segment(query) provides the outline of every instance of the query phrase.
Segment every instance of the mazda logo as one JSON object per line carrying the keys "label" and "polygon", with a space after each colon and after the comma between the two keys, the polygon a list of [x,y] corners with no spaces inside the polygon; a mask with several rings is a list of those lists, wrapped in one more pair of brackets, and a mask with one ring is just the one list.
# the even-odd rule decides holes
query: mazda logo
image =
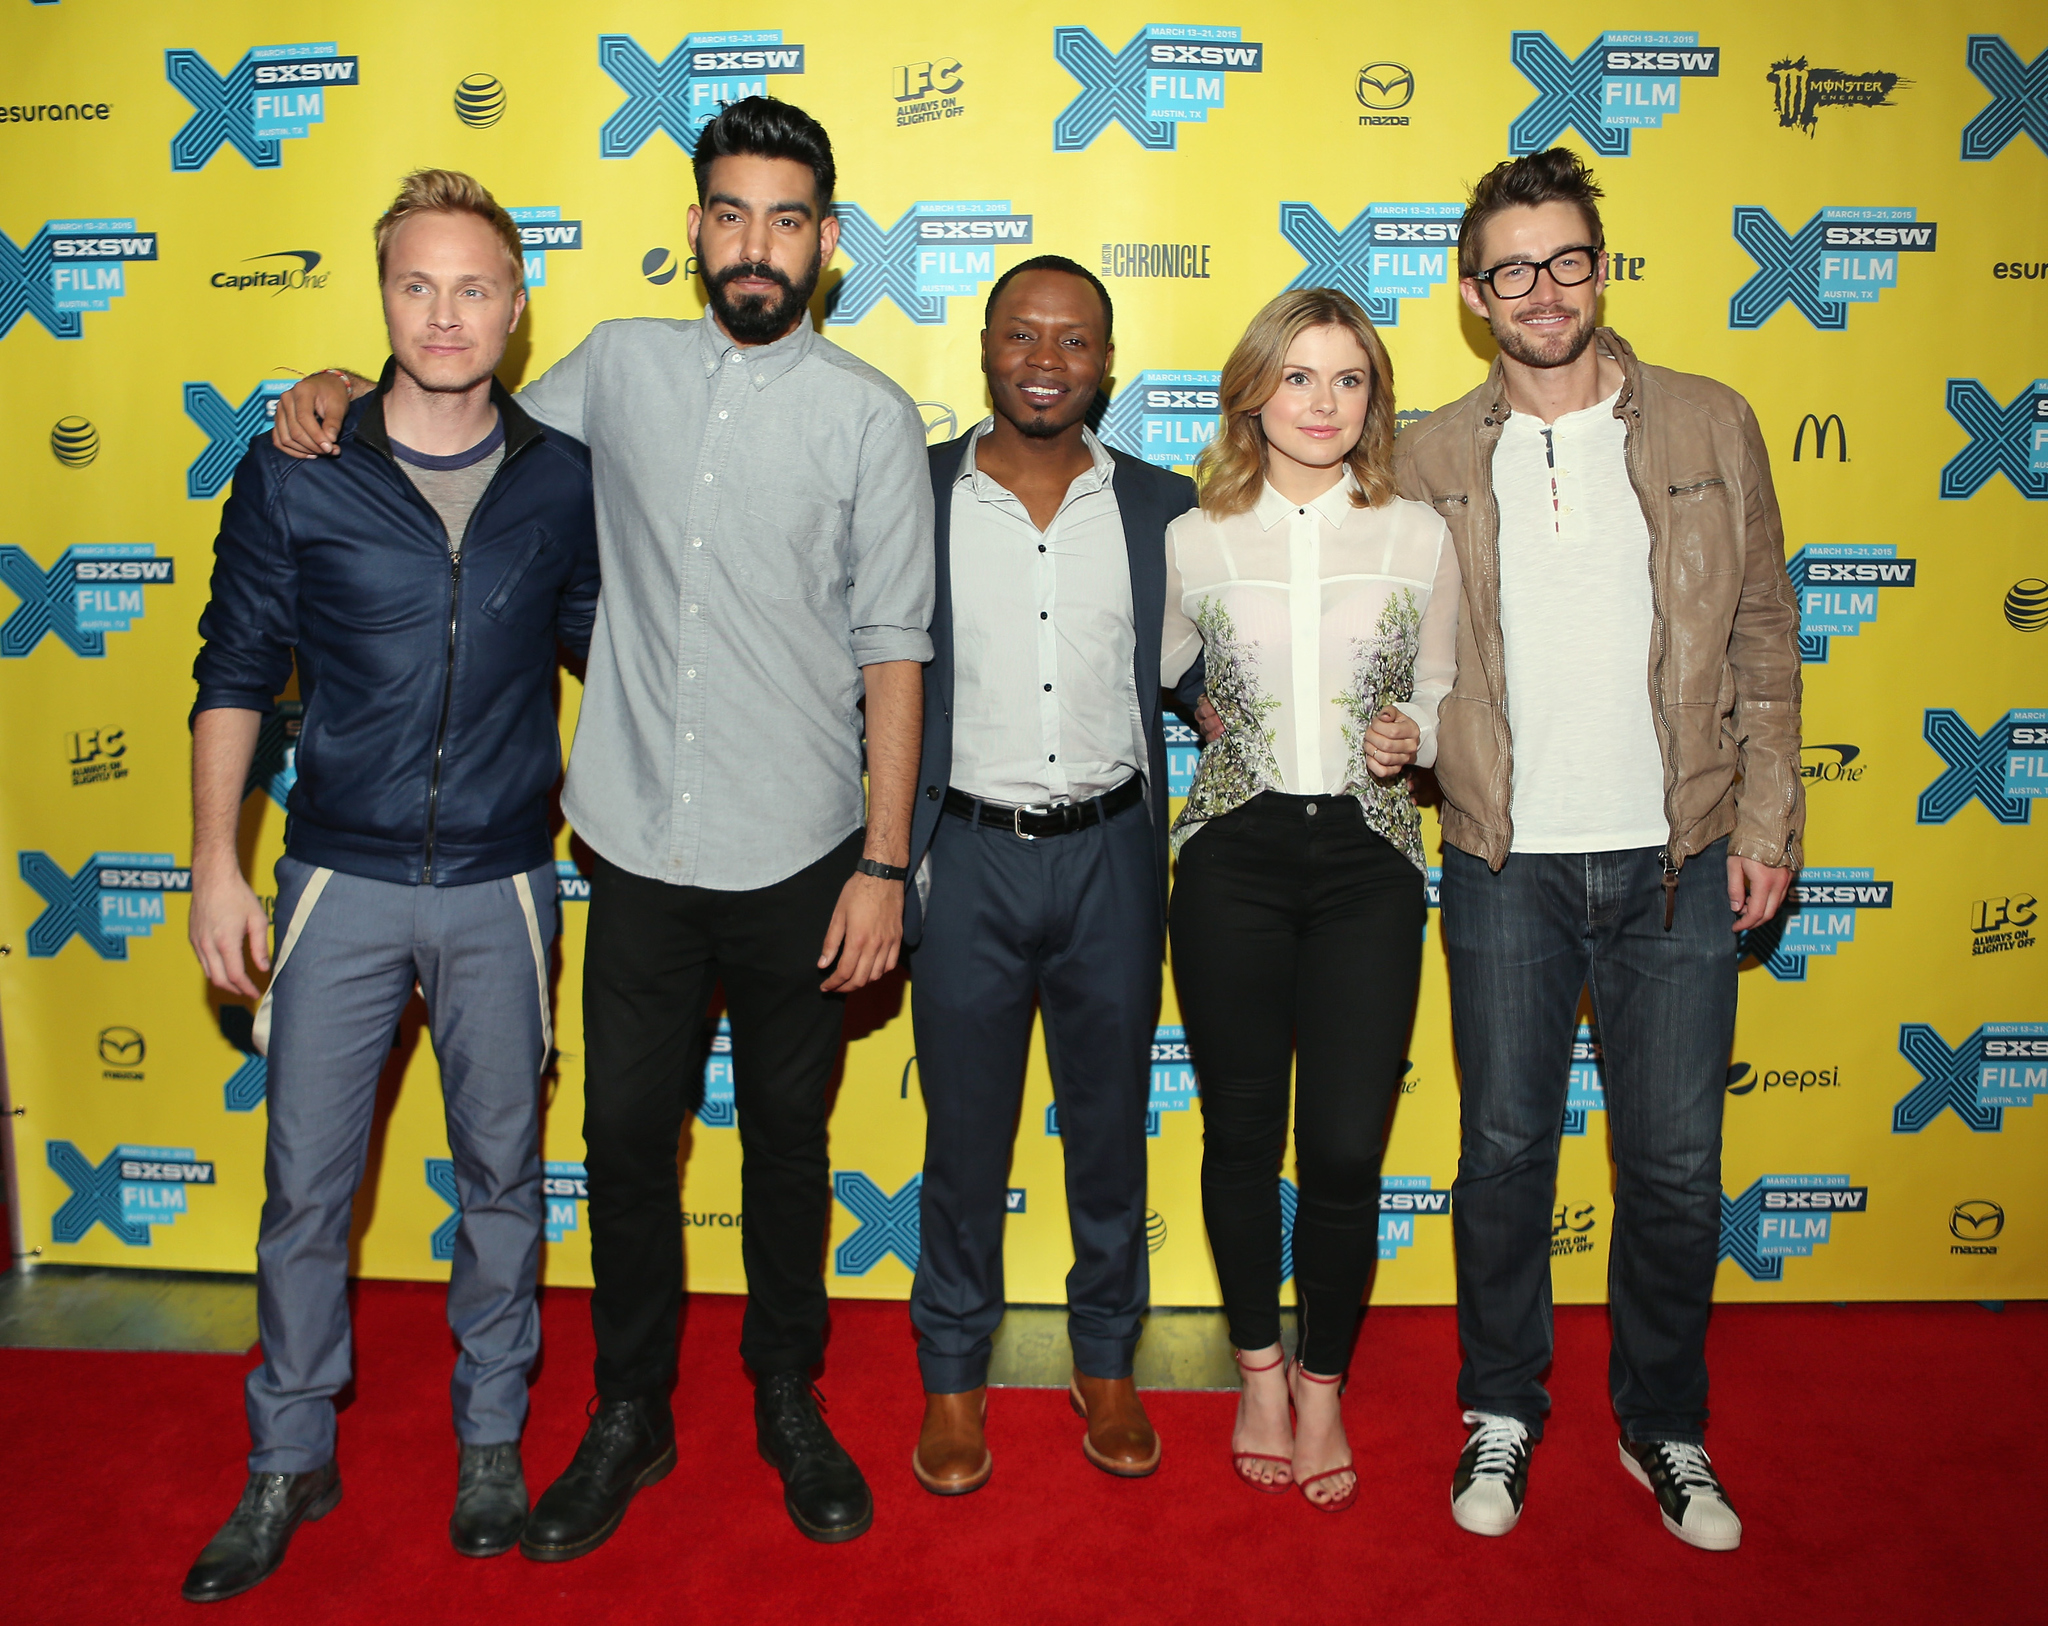
{"label": "mazda logo", "polygon": [[97,1042],[98,1053],[103,1061],[111,1066],[129,1068],[140,1065],[146,1053],[145,1037],[137,1030],[126,1026],[111,1026],[100,1030]]}
{"label": "mazda logo", "polygon": [[950,406],[942,402],[921,401],[916,403],[924,425],[928,444],[940,444],[955,438],[958,433],[956,414]]}
{"label": "mazda logo", "polygon": [[1976,1199],[1957,1203],[1949,1219],[1949,1229],[1957,1239],[1967,1242],[1987,1242],[2001,1235],[2005,1218],[2002,1206],[1986,1199]]}
{"label": "mazda logo", "polygon": [[1404,65],[1392,62],[1377,62],[1360,69],[1357,76],[1355,91],[1358,102],[1369,110],[1385,112],[1399,110],[1409,104],[1415,92],[1413,72]]}

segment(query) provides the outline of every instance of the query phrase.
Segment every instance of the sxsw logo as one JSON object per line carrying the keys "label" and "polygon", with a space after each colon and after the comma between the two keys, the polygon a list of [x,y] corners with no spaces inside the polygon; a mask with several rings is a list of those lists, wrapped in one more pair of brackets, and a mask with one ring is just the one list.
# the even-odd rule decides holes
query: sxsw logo
{"label": "sxsw logo", "polygon": [[1097,430],[1104,443],[1162,468],[1193,464],[1216,434],[1220,401],[1220,371],[1145,370],[1116,392]]}
{"label": "sxsw logo", "polygon": [[1801,618],[1800,649],[1802,662],[1825,663],[1829,658],[1830,637],[1855,636],[1878,615],[1879,587],[1909,588],[1916,585],[1916,560],[1896,558],[1896,546],[1891,544],[1816,545],[1800,549],[1787,563],[1787,572],[1799,602]]}
{"label": "sxsw logo", "polygon": [[1449,1216],[1451,1193],[1448,1189],[1433,1190],[1430,1176],[1382,1175],[1380,1183],[1378,1231],[1378,1257],[1383,1261],[1396,1260],[1401,1250],[1413,1245],[1415,1219],[1419,1216]]}
{"label": "sxsw logo", "polygon": [[805,46],[784,43],[780,29],[690,34],[659,63],[628,34],[599,35],[599,64],[628,97],[605,121],[598,134],[601,158],[632,157],[656,131],[665,131],[686,154],[693,154],[699,131],[727,105],[749,97],[770,95],[769,77],[804,73]]}
{"label": "sxsw logo", "polygon": [[171,168],[175,173],[202,170],[222,145],[232,146],[256,169],[280,167],[283,140],[304,138],[324,119],[327,90],[360,85],[359,58],[339,55],[337,45],[330,43],[263,46],[249,51],[226,75],[219,74],[195,50],[175,49],[166,51],[166,77],[195,110],[171,141]]}
{"label": "sxsw logo", "polygon": [[574,861],[569,859],[557,859],[555,866],[557,879],[556,890],[558,903],[588,903],[590,899],[590,882],[581,872]]}
{"label": "sxsw logo", "polygon": [[107,311],[112,300],[125,295],[125,264],[158,259],[158,234],[138,230],[133,218],[56,220],[47,222],[20,247],[0,231],[0,338],[4,338],[24,316],[33,316],[53,338],[82,338],[82,314]]}
{"label": "sxsw logo", "polygon": [[705,1065],[703,1094],[696,1112],[698,1122],[708,1128],[733,1128],[736,1124],[731,1030],[728,1018],[721,1016],[709,1043]]}
{"label": "sxsw logo", "polygon": [[904,1267],[915,1272],[921,1248],[920,1202],[921,1176],[913,1176],[891,1196],[861,1171],[837,1170],[832,1176],[834,1198],[856,1218],[856,1228],[833,1251],[833,1271],[840,1276],[864,1276],[892,1252]]}
{"label": "sxsw logo", "polygon": [[2048,49],[2029,63],[2023,63],[2017,52],[1998,35],[1970,35],[1967,40],[1966,64],[1991,94],[1994,101],[1974,115],[1962,131],[1961,156],[1964,161],[1987,161],[1995,156],[2024,131],[2044,154],[2048,154]]}
{"label": "sxsw logo", "polygon": [[21,601],[0,626],[0,658],[24,658],[50,635],[82,658],[104,657],[106,633],[130,631],[133,621],[146,613],[146,588],[175,582],[174,560],[156,555],[153,544],[144,543],[73,544],[45,571],[20,546],[0,545],[0,583]]}
{"label": "sxsw logo", "polygon": [[1815,1247],[1830,1242],[1832,1220],[1836,1215],[1868,1212],[1868,1187],[1852,1186],[1847,1175],[1765,1175],[1733,1200],[1722,1194],[1722,1230],[1718,1257],[1731,1259],[1755,1281],[1782,1281],[1785,1257],[1810,1257]]}
{"label": "sxsw logo", "polygon": [[1587,1132],[1589,1112],[1605,1111],[1602,1049],[1597,1038],[1588,1024],[1581,1022],[1574,1036],[1562,1133],[1581,1136]]}
{"label": "sxsw logo", "polygon": [[1919,797],[1915,816],[1920,824],[1946,824],[1974,799],[1981,801],[1994,819],[2003,824],[2028,825],[2032,800],[2048,796],[2048,709],[2012,709],[1980,736],[1954,709],[1930,708],[1924,714],[1923,737],[1945,762],[1944,771]]}
{"label": "sxsw logo", "polygon": [[2031,1107],[2039,1093],[2048,1092],[2048,1023],[1985,1023],[1952,1050],[1930,1023],[1904,1023],[1899,1030],[1899,1051],[1919,1076],[1919,1082],[1894,1106],[1893,1133],[1918,1133],[1949,1109],[1972,1130],[1990,1134],[2002,1130],[2003,1112],[2007,1107]]}
{"label": "sxsw logo", "polygon": [[153,1227],[172,1223],[187,1210],[187,1188],[216,1183],[214,1163],[198,1160],[191,1149],[119,1144],[96,1166],[90,1163],[70,1140],[46,1141],[47,1166],[70,1187],[70,1194],[52,1216],[52,1240],[62,1244],[78,1244],[97,1223],[130,1247],[150,1247]]}
{"label": "sxsw logo", "polygon": [[1975,495],[1996,474],[2002,474],[2023,497],[2035,500],[2048,498],[2048,380],[2038,379],[2003,406],[1977,379],[1948,379],[1946,390],[1947,410],[1971,437],[1969,444],[1942,467],[1939,495],[1945,499],[1966,499]]}
{"label": "sxsw logo", "polygon": [[[1191,1062],[1184,1027],[1177,1024],[1157,1025],[1151,1049],[1150,1081],[1146,1119],[1146,1134],[1154,1138],[1160,1134],[1162,1112],[1185,1112],[1198,1097],[1198,1081]],[[1046,1108],[1045,1132],[1049,1136],[1060,1136],[1057,1102]]]}
{"label": "sxsw logo", "polygon": [[1743,951],[1758,960],[1776,980],[1805,981],[1809,957],[1834,954],[1840,945],[1854,940],[1858,913],[1865,909],[1890,909],[1893,905],[1893,882],[1877,880],[1869,868],[1807,868],[1799,872],[1783,909],[1775,920],[1746,934]]}
{"label": "sxsw logo", "polygon": [[1195,730],[1169,713],[1163,717],[1169,798],[1185,798],[1190,792],[1201,749],[1200,740]]}
{"label": "sxsw logo", "polygon": [[580,250],[583,246],[581,221],[561,220],[560,209],[552,206],[509,208],[508,213],[517,226],[522,246],[524,265],[524,285],[529,290],[546,285],[547,250]]}
{"label": "sxsw logo", "polygon": [[585,1166],[579,1162],[546,1161],[543,1165],[544,1224],[546,1240],[551,1243],[561,1242],[567,1233],[579,1229],[578,1203],[587,1201],[587,1180]]}
{"label": "sxsw logo", "polygon": [[1315,207],[1300,201],[1280,204],[1280,233],[1307,264],[1287,288],[1336,287],[1360,302],[1375,325],[1398,325],[1401,298],[1428,298],[1433,287],[1449,283],[1455,275],[1455,252],[1464,209],[1459,203],[1372,203],[1341,230],[1332,226]]}
{"label": "sxsw logo", "polygon": [[209,501],[227,486],[253,438],[267,434],[275,415],[277,398],[287,391],[296,380],[263,380],[236,407],[210,382],[185,382],[181,388],[185,413],[207,437],[208,443],[188,468],[186,479],[188,499]]}
{"label": "sxsw logo", "polygon": [[854,262],[833,293],[827,324],[846,325],[858,322],[886,298],[916,324],[935,325],[945,322],[949,295],[974,296],[998,275],[995,261],[997,248],[1029,246],[1033,241],[1033,217],[1015,213],[1007,200],[919,201],[886,229],[856,203],[841,202],[834,208],[841,225],[840,250]]}
{"label": "sxsw logo", "polygon": [[1514,66],[1537,88],[1537,98],[1510,125],[1507,150],[1514,156],[1552,148],[1567,128],[1575,129],[1595,154],[1608,157],[1629,156],[1633,129],[1661,127],[1664,116],[1681,111],[1681,85],[1686,78],[1718,78],[1721,49],[1700,46],[1697,32],[1608,31],[1572,59],[1544,33],[1520,30],[1511,34],[1510,56]]}
{"label": "sxsw logo", "polygon": [[1114,54],[1086,27],[1067,26],[1054,29],[1054,58],[1083,87],[1054,122],[1053,147],[1056,152],[1084,150],[1114,122],[1122,125],[1143,150],[1175,151],[1179,124],[1206,121],[1210,110],[1223,108],[1228,74],[1263,72],[1263,45],[1244,41],[1238,27],[1160,24],[1146,27]]}
{"label": "sxsw logo", "polygon": [[1844,331],[1850,304],[1876,302],[1882,291],[1897,285],[1901,255],[1936,251],[1937,224],[1917,221],[1915,208],[1823,208],[1794,233],[1787,233],[1766,208],[1738,205],[1734,211],[1734,236],[1759,268],[1730,299],[1730,327],[1741,331],[1759,329],[1783,304],[1791,303],[1818,331]]}
{"label": "sxsw logo", "polygon": [[146,937],[165,920],[164,893],[191,891],[191,869],[177,866],[171,854],[96,852],[76,874],[67,874],[46,852],[22,851],[17,854],[20,878],[42,897],[46,906],[27,931],[27,945],[31,958],[54,957],[74,935],[81,937],[105,960],[126,960],[129,937]]}

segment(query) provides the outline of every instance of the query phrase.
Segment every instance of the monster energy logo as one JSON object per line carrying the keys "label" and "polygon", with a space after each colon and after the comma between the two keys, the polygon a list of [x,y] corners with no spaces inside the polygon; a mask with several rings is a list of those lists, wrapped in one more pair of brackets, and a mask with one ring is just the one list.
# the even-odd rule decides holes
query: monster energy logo
{"label": "monster energy logo", "polygon": [[1858,74],[1837,69],[1810,67],[1806,56],[1774,62],[1767,76],[1774,87],[1774,105],[1781,128],[1800,128],[1813,136],[1819,110],[1839,106],[1890,107],[1889,94],[1899,86],[1912,84],[1895,73],[1876,71]]}

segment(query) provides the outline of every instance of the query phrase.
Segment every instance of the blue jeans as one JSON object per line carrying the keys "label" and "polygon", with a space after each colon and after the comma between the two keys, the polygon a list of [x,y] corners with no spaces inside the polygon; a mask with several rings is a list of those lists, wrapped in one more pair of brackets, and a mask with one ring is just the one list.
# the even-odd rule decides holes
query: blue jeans
{"label": "blue jeans", "polygon": [[1625,1433],[1634,1440],[1700,1443],[1707,1415],[1705,1340],[1720,1237],[1722,1109],[1736,1004],[1737,945],[1726,895],[1725,840],[1692,857],[1680,872],[1671,927],[1665,930],[1661,866],[1655,848],[1583,854],[1511,854],[1500,872],[1446,844],[1440,897],[1462,1097],[1462,1145],[1452,1204],[1463,1362],[1457,1392],[1465,1408],[1518,1418],[1539,1438],[1550,1401],[1541,1379],[1553,1356],[1550,1250],[1559,1146],[1580,991],[1589,989],[1600,1039],[1612,1156],[1618,1172],[1609,1260],[1610,1396]]}

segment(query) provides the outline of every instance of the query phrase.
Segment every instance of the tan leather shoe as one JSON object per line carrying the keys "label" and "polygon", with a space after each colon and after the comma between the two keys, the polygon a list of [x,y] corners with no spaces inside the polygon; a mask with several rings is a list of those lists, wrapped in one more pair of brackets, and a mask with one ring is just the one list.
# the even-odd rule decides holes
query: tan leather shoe
{"label": "tan leather shoe", "polygon": [[1157,1470],[1161,1453],[1160,1442],[1147,1417],[1132,1378],[1106,1379],[1087,1376],[1074,1372],[1069,1396],[1075,1410],[1088,1424],[1082,1443],[1083,1454],[1097,1467],[1119,1477],[1145,1477]]}
{"label": "tan leather shoe", "polygon": [[911,1465],[918,1482],[931,1493],[947,1496],[963,1495],[981,1488],[992,1474],[992,1455],[985,1442],[987,1390],[985,1386],[956,1394],[927,1394],[925,1416]]}

